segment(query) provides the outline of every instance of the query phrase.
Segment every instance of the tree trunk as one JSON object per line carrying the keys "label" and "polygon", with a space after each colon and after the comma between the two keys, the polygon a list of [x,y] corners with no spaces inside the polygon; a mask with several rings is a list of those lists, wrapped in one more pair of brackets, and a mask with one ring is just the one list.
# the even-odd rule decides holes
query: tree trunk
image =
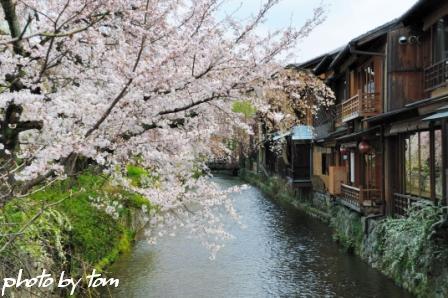
{"label": "tree trunk", "polygon": [[[17,16],[16,11],[16,5],[15,1],[11,0],[0,0],[1,5],[3,9],[6,20],[8,23],[9,28],[10,32],[12,38],[18,38],[21,36],[21,32],[20,23]],[[14,49],[15,53],[22,55],[23,53],[23,48],[20,40],[18,40],[14,42]]]}

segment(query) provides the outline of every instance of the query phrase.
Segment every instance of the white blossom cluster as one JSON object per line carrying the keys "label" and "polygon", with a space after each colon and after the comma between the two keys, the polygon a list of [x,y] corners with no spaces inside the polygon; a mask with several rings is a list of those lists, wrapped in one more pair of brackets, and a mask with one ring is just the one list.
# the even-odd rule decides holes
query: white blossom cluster
{"label": "white blossom cluster", "polygon": [[[322,21],[323,11],[319,7],[301,29],[290,28],[265,36],[258,35],[255,30],[278,0],[267,0],[252,17],[241,22],[230,16],[218,18],[223,1],[209,0],[16,0],[15,5],[23,33],[19,40],[8,35],[0,35],[0,115],[3,119],[7,106],[14,104],[24,108],[19,121],[41,121],[42,128],[21,133],[19,147],[13,155],[24,161],[13,173],[14,179],[23,183],[33,182],[42,177],[49,179],[66,174],[68,161],[74,156],[81,156],[102,166],[107,174],[114,176],[115,181],[147,198],[152,205],[159,206],[159,215],[152,218],[151,226],[158,223],[161,235],[166,234],[161,226],[174,228],[181,224],[197,235],[211,235],[220,239],[229,237],[214,214],[215,208],[225,208],[232,216],[237,217],[227,194],[214,185],[207,176],[196,177],[193,170],[204,166],[197,163],[213,156],[210,138],[222,132],[222,115],[226,114],[229,122],[250,131],[250,127],[231,112],[232,102],[248,94],[258,83],[266,81],[282,67],[276,58],[292,47]],[[161,178],[158,186],[147,183],[137,187],[117,174],[116,168],[122,169],[138,156],[143,167],[153,169]],[[94,204],[114,217],[118,216],[119,206],[98,201],[92,198]],[[230,125],[227,134],[232,134],[234,126]],[[20,46],[23,50],[18,53],[15,46]],[[4,150],[4,144],[0,143],[0,150]],[[210,243],[213,251],[218,249]]]}
{"label": "white blossom cluster", "polygon": [[104,196],[99,196],[95,197],[89,196],[89,200],[92,206],[93,206],[99,210],[103,211],[107,214],[111,216],[113,219],[118,220],[120,216],[120,211],[124,210],[123,209],[123,205],[117,200],[114,200],[109,197],[106,195]]}

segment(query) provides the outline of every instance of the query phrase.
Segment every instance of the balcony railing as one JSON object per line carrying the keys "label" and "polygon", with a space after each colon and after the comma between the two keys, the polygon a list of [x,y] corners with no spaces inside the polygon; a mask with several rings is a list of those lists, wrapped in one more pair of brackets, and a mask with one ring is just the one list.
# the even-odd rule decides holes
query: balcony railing
{"label": "balcony railing", "polygon": [[345,184],[341,184],[341,199],[344,205],[358,212],[363,212],[364,207],[375,207],[379,205],[381,201],[381,192],[377,189],[371,189],[361,188],[350,186]]}
{"label": "balcony railing", "polygon": [[408,211],[410,207],[418,208],[420,208],[415,206],[421,206],[424,201],[427,204],[432,204],[433,202],[429,200],[409,195],[405,194],[396,193],[394,194],[393,211],[395,215],[403,216],[407,216]]}
{"label": "balcony railing", "polygon": [[371,116],[375,115],[380,112],[381,102],[379,93],[364,93],[359,90],[358,94],[348,99],[342,103],[342,122],[346,122],[354,119],[360,117],[364,117]]}
{"label": "balcony railing", "polygon": [[448,59],[447,59],[440,62],[434,64],[426,68],[425,68],[424,72],[425,88],[426,91],[430,91],[440,87],[443,87],[447,85],[448,81]]}

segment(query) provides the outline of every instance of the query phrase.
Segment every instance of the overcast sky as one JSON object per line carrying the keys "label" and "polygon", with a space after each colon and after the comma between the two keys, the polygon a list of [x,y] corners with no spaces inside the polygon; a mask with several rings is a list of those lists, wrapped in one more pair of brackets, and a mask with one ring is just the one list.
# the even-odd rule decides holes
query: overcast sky
{"label": "overcast sky", "polygon": [[[313,31],[311,35],[297,46],[295,53],[295,57],[292,62],[302,62],[339,47],[345,44],[353,38],[389,21],[399,17],[414,4],[417,0],[282,0],[271,12],[262,30],[272,30],[287,26],[291,23],[295,26],[301,26],[305,20],[312,15],[313,8],[323,2],[327,8],[327,18],[325,22]],[[237,7],[242,4],[240,15],[248,15],[259,7],[263,0],[232,0],[231,7]]]}

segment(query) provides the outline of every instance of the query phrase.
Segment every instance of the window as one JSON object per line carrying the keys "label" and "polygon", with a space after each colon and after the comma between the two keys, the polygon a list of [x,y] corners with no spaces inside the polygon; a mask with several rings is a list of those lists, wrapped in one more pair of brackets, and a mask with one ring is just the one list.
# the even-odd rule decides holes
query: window
{"label": "window", "polygon": [[295,144],[294,148],[295,148],[293,167],[294,179],[303,180],[310,179],[311,167],[311,146],[308,144]]}
{"label": "window", "polygon": [[354,151],[350,151],[350,181],[352,184],[355,183],[355,153]]}
{"label": "window", "polygon": [[433,51],[433,62],[436,63],[444,60],[448,58],[448,16],[445,16],[437,21],[437,23],[433,27],[432,31]]}
{"label": "window", "polygon": [[[427,198],[431,198],[431,160],[434,160],[434,174],[435,182],[434,189],[436,198],[441,198],[442,188],[442,175],[441,171],[442,167],[442,161],[441,143],[442,139],[440,130],[434,130],[434,139],[431,139],[429,131],[423,131],[410,134],[405,140],[405,190],[406,194]],[[430,144],[433,143],[435,150],[433,159],[431,159]]]}
{"label": "window", "polygon": [[435,195],[437,199],[442,199],[442,191],[443,187],[442,180],[442,168],[443,170],[442,163],[442,134],[440,129],[437,129],[434,134],[435,152],[434,163],[435,163],[434,167],[435,173],[434,172],[435,178]]}
{"label": "window", "polygon": [[345,76],[343,76],[337,80],[336,87],[336,96],[337,102],[342,102],[348,98],[348,91],[347,80]]}
{"label": "window", "polygon": [[358,74],[359,76],[358,81],[361,85],[363,94],[364,93],[375,93],[375,73],[374,66],[373,62],[370,62],[361,68]]}
{"label": "window", "polygon": [[331,156],[331,154],[326,153],[322,153],[321,166],[321,171],[322,175],[329,175],[329,171]]}
{"label": "window", "polygon": [[365,182],[365,186],[368,188],[376,188],[377,185],[376,180],[376,156],[374,153],[372,153],[364,155],[366,168]]}
{"label": "window", "polygon": [[375,83],[374,79],[375,75],[373,63],[371,63],[366,67],[364,69],[363,93],[375,93]]}

